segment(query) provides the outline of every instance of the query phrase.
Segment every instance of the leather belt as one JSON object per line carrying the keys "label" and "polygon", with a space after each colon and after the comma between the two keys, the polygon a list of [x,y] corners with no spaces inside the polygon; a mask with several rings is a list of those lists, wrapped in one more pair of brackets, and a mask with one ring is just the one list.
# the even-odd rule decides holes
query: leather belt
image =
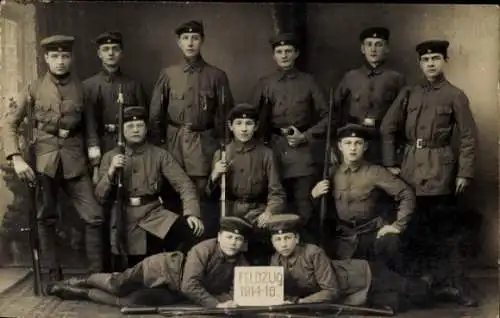
{"label": "leather belt", "polygon": [[167,121],[168,126],[169,125],[180,129],[185,127],[194,132],[201,132],[209,130],[214,128],[214,126],[213,125],[209,125],[205,127],[194,126],[190,123],[178,123],[171,121]]}
{"label": "leather belt", "polygon": [[228,201],[244,203],[248,204],[257,203],[266,203],[267,201],[267,199],[263,199],[262,197],[240,197],[228,196],[227,199]]}
{"label": "leather belt", "polygon": [[421,138],[419,138],[420,139],[406,141],[408,142],[406,143],[411,146],[415,146],[417,149],[430,148],[440,148],[445,147],[450,145],[450,141],[446,140],[439,141],[433,140],[425,140]]}
{"label": "leather belt", "polygon": [[360,233],[370,232],[376,229],[381,221],[380,217],[376,217],[371,219],[351,220],[339,220],[339,223],[340,227],[344,227],[354,231]]}
{"label": "leather belt", "polygon": [[53,136],[63,139],[65,139],[76,136],[77,135],[81,132],[79,128],[74,128],[76,129],[59,129],[55,131],[43,129],[39,129]]}
{"label": "leather belt", "polygon": [[128,197],[127,202],[128,206],[135,207],[143,206],[144,205],[155,202],[156,201],[160,202],[159,196],[157,195],[143,195],[145,196]]}

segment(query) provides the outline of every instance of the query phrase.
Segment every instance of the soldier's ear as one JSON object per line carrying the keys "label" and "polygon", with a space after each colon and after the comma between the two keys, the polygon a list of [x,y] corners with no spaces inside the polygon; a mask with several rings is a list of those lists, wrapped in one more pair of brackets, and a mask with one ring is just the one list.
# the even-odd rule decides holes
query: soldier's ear
{"label": "soldier's ear", "polygon": [[365,50],[364,43],[361,43],[360,46],[360,50],[363,55],[365,54]]}
{"label": "soldier's ear", "polygon": [[232,128],[232,121],[228,120],[227,122],[227,126],[230,131],[234,130]]}
{"label": "soldier's ear", "polygon": [[299,233],[295,233],[296,241],[297,245],[300,241],[300,234]]}

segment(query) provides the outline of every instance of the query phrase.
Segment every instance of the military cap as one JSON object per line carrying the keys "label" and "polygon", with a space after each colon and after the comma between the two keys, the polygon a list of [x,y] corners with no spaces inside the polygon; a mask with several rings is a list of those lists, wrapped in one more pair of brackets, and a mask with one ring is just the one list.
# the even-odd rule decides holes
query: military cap
{"label": "military cap", "polygon": [[121,33],[116,31],[108,31],[101,34],[95,39],[95,43],[99,46],[99,45],[108,44],[119,44],[121,47],[123,44],[123,38]]}
{"label": "military cap", "polygon": [[63,35],[54,35],[45,38],[41,40],[40,45],[47,51],[71,52],[72,52],[73,44],[75,40],[75,37],[71,36]]}
{"label": "military cap", "polygon": [[267,223],[266,223],[271,234],[281,234],[291,232],[296,232],[300,229],[298,227],[299,225],[300,217],[295,214],[276,214],[278,215],[273,215],[268,219]]}
{"label": "military cap", "polygon": [[144,107],[140,106],[128,106],[124,108],[123,115],[123,120],[124,122],[138,120],[144,120],[144,122],[147,118],[146,112]]}
{"label": "military cap", "polygon": [[273,49],[278,46],[285,45],[291,45],[297,48],[298,44],[297,38],[291,33],[283,33],[273,36],[269,41]]}
{"label": "military cap", "polygon": [[432,40],[428,41],[425,41],[417,45],[416,48],[417,53],[421,56],[425,54],[438,53],[442,54],[446,59],[447,55],[447,50],[449,46],[449,42],[448,41],[440,40]]}
{"label": "military cap", "polygon": [[204,27],[202,22],[193,20],[191,21],[185,22],[175,29],[175,33],[178,37],[179,36],[184,33],[198,33],[202,36],[204,36]]}
{"label": "military cap", "polygon": [[230,232],[241,235],[248,239],[253,230],[253,225],[245,219],[239,217],[231,216],[227,216],[220,219],[220,231],[225,231]]}
{"label": "military cap", "polygon": [[349,123],[344,126],[338,129],[337,134],[339,140],[346,137],[356,137],[365,139],[369,139],[372,135],[372,129],[371,129],[359,124]]}
{"label": "military cap", "polygon": [[362,43],[366,38],[377,38],[389,41],[390,36],[390,32],[387,28],[383,27],[371,27],[364,29],[360,34],[359,38]]}
{"label": "military cap", "polygon": [[256,107],[246,103],[242,103],[237,105],[233,108],[230,111],[228,115],[228,121],[232,122],[234,119],[241,118],[247,118],[252,119],[256,122],[259,118],[259,114],[256,108]]}

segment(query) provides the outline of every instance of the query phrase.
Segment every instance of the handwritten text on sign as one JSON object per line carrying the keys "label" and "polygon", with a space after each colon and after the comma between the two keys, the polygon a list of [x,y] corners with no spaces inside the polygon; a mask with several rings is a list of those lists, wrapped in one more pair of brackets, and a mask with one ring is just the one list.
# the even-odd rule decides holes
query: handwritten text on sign
{"label": "handwritten text on sign", "polygon": [[277,266],[255,266],[247,267],[243,266],[241,267],[235,267],[234,278],[234,301],[241,306],[269,306],[282,304],[284,300],[284,274],[283,267]]}

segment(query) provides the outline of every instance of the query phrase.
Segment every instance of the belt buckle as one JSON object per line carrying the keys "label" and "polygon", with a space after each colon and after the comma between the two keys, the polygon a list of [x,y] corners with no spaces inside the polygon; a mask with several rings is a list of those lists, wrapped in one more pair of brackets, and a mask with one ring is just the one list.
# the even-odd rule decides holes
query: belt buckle
{"label": "belt buckle", "polygon": [[130,206],[136,207],[141,205],[141,198],[139,197],[130,197],[129,200]]}
{"label": "belt buckle", "polygon": [[68,137],[69,133],[69,130],[65,129],[59,129],[58,131],[58,135],[59,137],[64,139]]}
{"label": "belt buckle", "polygon": [[423,147],[423,139],[420,138],[416,140],[416,148],[418,149],[422,149]]}

